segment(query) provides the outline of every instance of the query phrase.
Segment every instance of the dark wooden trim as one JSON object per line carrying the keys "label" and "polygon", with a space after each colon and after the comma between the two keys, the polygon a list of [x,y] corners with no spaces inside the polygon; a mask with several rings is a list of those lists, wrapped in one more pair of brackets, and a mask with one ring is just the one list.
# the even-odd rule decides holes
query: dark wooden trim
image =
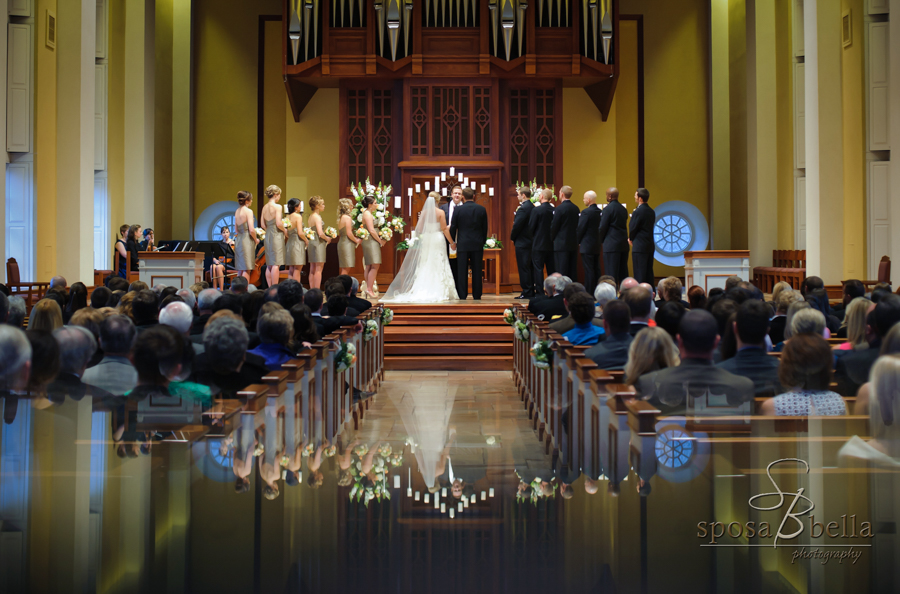
{"label": "dark wooden trim", "polygon": [[[644,112],[645,106],[644,97],[644,38],[643,15],[620,15],[618,20],[632,20],[637,22],[637,67],[638,87],[637,91],[638,97],[637,101],[638,111],[638,183],[639,187],[645,187],[645,121]],[[619,46],[617,35],[616,48],[616,52],[618,53]]]}
{"label": "dark wooden trim", "polygon": [[[258,74],[257,81],[258,85],[257,94],[257,184],[256,216],[258,221],[264,202],[263,198],[264,184],[264,150],[265,146],[264,123],[264,102],[265,96],[264,91],[265,75],[265,23],[272,21],[282,21],[282,15],[259,15],[258,28]],[[282,59],[283,66],[285,62],[283,54]]]}

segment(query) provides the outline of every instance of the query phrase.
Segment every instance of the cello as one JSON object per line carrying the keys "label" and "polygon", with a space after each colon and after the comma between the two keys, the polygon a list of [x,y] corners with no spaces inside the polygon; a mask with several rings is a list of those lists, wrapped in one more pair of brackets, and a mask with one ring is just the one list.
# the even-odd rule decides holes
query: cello
{"label": "cello", "polygon": [[259,288],[258,284],[262,276],[262,272],[266,265],[266,252],[262,240],[256,245],[256,257],[253,269],[249,273],[249,283],[255,285]]}

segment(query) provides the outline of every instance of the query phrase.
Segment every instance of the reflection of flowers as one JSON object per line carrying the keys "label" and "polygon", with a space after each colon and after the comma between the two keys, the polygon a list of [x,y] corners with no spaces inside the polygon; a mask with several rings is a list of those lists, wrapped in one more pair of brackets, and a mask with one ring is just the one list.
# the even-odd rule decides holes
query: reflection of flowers
{"label": "reflection of flowers", "polygon": [[395,454],[391,457],[390,462],[393,467],[397,467],[401,466],[403,462],[403,458],[402,454],[398,453],[396,454]]}
{"label": "reflection of flowers", "polygon": [[357,238],[359,238],[363,240],[369,239],[370,235],[369,231],[364,227],[360,227],[360,228],[356,230],[355,234]]}
{"label": "reflection of flowers", "polygon": [[517,320],[514,325],[514,333],[516,338],[522,341],[527,341],[529,335],[529,331],[526,323],[521,321]]}
{"label": "reflection of flowers", "polygon": [[550,347],[549,341],[543,340],[538,342],[531,348],[531,353],[535,367],[539,369],[549,369],[552,359],[553,353]]}
{"label": "reflection of flowers", "polygon": [[337,372],[339,373],[347,370],[355,364],[357,359],[356,354],[356,348],[352,343],[342,342],[335,359],[337,366]]}
{"label": "reflection of flowers", "polygon": [[369,341],[374,338],[378,335],[378,324],[376,320],[367,320],[364,326],[363,333],[363,338],[365,341]]}
{"label": "reflection of flowers", "polygon": [[313,444],[308,444],[304,449],[302,455],[303,456],[310,456],[314,454],[315,450],[315,448]]}
{"label": "reflection of flowers", "polygon": [[354,447],[353,454],[354,454],[360,457],[364,456],[368,453],[369,449],[366,444],[362,444]]}
{"label": "reflection of flowers", "polygon": [[488,436],[487,435],[486,440],[487,445],[494,445],[496,442],[496,438],[493,436]]}
{"label": "reflection of flowers", "polygon": [[514,313],[511,309],[505,309],[503,312],[503,321],[509,325],[513,325],[516,321],[516,317]]}
{"label": "reflection of flowers", "polygon": [[290,463],[290,458],[287,454],[281,456],[281,464],[283,467],[287,467]]}
{"label": "reflection of flowers", "polygon": [[324,230],[324,234],[328,237],[333,239],[337,238],[337,230],[333,227],[329,226]]}
{"label": "reflection of flowers", "polygon": [[330,446],[326,448],[325,447],[324,453],[323,451],[325,457],[333,457],[336,453],[336,447],[334,446]]}
{"label": "reflection of flowers", "polygon": [[393,311],[389,308],[384,308],[382,315],[382,324],[386,326],[390,324],[393,321],[394,315]]}

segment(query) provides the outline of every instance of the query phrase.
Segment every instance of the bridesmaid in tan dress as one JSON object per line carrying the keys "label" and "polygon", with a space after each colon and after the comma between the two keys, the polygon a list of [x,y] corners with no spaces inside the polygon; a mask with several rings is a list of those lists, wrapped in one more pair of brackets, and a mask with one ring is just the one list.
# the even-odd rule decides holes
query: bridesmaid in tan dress
{"label": "bridesmaid in tan dress", "polygon": [[344,198],[339,200],[338,218],[339,216],[338,229],[338,239],[339,275],[349,275],[351,269],[355,264],[355,249],[362,241],[354,236],[353,228],[353,224],[350,214],[353,209],[353,203],[350,199]]}
{"label": "bridesmaid in tan dress", "polygon": [[269,201],[263,208],[261,215],[262,228],[266,231],[265,239],[266,261],[266,279],[269,287],[274,286],[280,282],[280,268],[285,262],[285,242],[287,238],[287,230],[283,227],[282,216],[282,208],[278,203],[281,196],[281,189],[275,185],[270,185],[264,192]]}
{"label": "bridesmaid in tan dress", "polygon": [[234,249],[235,253],[235,270],[242,276],[249,280],[251,271],[255,269],[255,251],[259,241],[253,228],[253,214],[249,206],[252,201],[252,193],[240,190],[237,195],[239,206],[235,213],[235,224],[236,232]]}
{"label": "bridesmaid in tan dress", "polygon": [[321,213],[324,209],[324,200],[318,196],[314,196],[309,199],[310,209],[312,212],[309,218],[309,226],[313,229],[314,237],[309,241],[308,257],[310,264],[310,278],[309,282],[310,288],[321,288],[322,273],[326,257],[326,245],[331,242],[331,238],[325,235]]}
{"label": "bridesmaid in tan dress", "polygon": [[373,196],[366,196],[363,200],[363,205],[366,209],[363,215],[363,225],[369,232],[370,238],[363,240],[364,272],[366,287],[366,291],[369,297],[374,298],[378,297],[372,291],[376,281],[377,272],[382,261],[382,255],[381,250],[385,243],[378,235],[374,225],[374,213],[377,208],[377,202]]}
{"label": "bridesmaid in tan dress", "polygon": [[286,253],[285,262],[289,267],[288,277],[301,283],[301,271],[307,260],[307,249],[309,241],[306,235],[303,231],[303,225],[302,214],[299,213],[300,200],[296,198],[291,198],[288,202],[288,217],[291,224],[291,228],[288,232],[288,240],[286,246]]}

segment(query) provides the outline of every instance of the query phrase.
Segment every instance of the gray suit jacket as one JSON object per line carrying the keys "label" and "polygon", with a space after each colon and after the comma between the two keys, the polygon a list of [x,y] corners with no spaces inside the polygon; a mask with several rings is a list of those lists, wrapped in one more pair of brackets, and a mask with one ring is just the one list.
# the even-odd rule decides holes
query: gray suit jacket
{"label": "gray suit jacket", "polygon": [[87,369],[82,377],[82,382],[105,390],[116,396],[120,396],[132,390],[137,384],[137,372],[128,359],[121,357],[106,355],[96,366]]}
{"label": "gray suit jacket", "polygon": [[715,366],[711,360],[699,359],[684,359],[678,367],[671,367],[643,375],[636,385],[643,398],[648,400],[666,415],[712,415],[719,416],[739,414],[753,414],[753,400],[755,392],[753,381],[745,377],[738,376]]}

